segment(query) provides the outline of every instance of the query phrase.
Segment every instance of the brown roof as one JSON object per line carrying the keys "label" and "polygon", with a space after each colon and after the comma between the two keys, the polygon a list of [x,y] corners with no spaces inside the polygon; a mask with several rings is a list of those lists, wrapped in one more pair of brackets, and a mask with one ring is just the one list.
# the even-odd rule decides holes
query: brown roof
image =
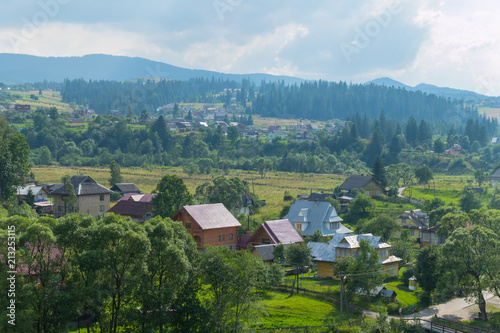
{"label": "brown roof", "polygon": [[128,200],[118,202],[106,212],[113,213],[121,215],[130,216],[144,216],[145,214],[153,211],[153,205],[149,202],[139,202]]}
{"label": "brown roof", "polygon": [[241,226],[237,219],[228,211],[222,203],[217,203],[215,204],[196,205],[190,206],[185,206],[183,207],[199,225],[203,230],[211,229],[227,227]]}
{"label": "brown roof", "polygon": [[[263,228],[276,245],[280,243],[284,244],[293,243],[298,243],[303,242],[302,238],[296,230],[288,219],[283,219],[281,220],[267,221],[259,227],[260,228],[253,234],[256,235],[259,229]],[[247,241],[247,243],[250,242],[255,241],[253,235],[252,238]]]}

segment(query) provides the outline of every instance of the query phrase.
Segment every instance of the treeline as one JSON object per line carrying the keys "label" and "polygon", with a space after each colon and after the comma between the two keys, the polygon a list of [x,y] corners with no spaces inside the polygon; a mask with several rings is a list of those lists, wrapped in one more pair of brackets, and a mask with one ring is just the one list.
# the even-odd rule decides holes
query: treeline
{"label": "treeline", "polygon": [[[0,285],[3,291],[9,289],[6,240],[8,231],[15,227],[16,261],[17,272],[14,295],[9,296],[15,301],[15,322],[16,332],[66,332],[68,323],[73,322],[78,329],[91,326],[101,332],[160,332],[164,331],[189,332],[239,332],[246,324],[246,319],[255,314],[253,310],[257,298],[256,289],[278,284],[283,276],[282,266],[264,264],[260,259],[247,252],[232,251],[227,248],[211,248],[199,255],[194,241],[180,222],[155,218],[142,225],[125,218],[112,214],[97,219],[87,215],[72,214],[56,220],[45,217],[32,220],[17,216],[0,221],[0,232],[2,240],[0,274]],[[10,331],[9,298],[1,297],[0,302],[3,311],[0,320],[1,331]]]}
{"label": "treeline", "polygon": [[[114,160],[123,167],[156,165],[163,166],[183,166],[188,174],[201,173],[208,174],[222,172],[229,169],[258,170],[263,177],[270,170],[279,171],[313,173],[358,174],[367,173],[377,155],[382,157],[385,165],[398,163],[407,158],[405,162],[416,165],[426,163],[414,157],[433,158],[423,153],[433,150],[439,153],[456,143],[477,155],[480,161],[472,160],[468,163],[480,163],[479,167],[487,169],[493,167],[500,153],[499,149],[488,147],[489,133],[497,130],[497,122],[483,117],[472,118],[463,126],[441,124],[440,131],[449,133],[439,138],[432,134],[437,131],[436,126],[422,119],[419,123],[412,117],[406,122],[388,119],[383,111],[375,120],[356,114],[340,131],[331,133],[325,128],[311,133],[311,140],[297,141],[293,131],[285,137],[272,140],[248,138],[243,137],[236,126],[228,126],[226,134],[221,127],[200,128],[196,131],[173,134],[167,127],[163,116],[141,128],[134,128],[127,125],[124,118],[101,116],[90,122],[84,130],[76,130],[66,127],[55,108],[49,109],[41,108],[32,114],[35,126],[21,129],[31,149],[31,161],[36,165],[46,165],[56,162],[62,165],[76,165],[99,166],[108,165]],[[414,151],[416,153],[407,156],[401,153]]]}

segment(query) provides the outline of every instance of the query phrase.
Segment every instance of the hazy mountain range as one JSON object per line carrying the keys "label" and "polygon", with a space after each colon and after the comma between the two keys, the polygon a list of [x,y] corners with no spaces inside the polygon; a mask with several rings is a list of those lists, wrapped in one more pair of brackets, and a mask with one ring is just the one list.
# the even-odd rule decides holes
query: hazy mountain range
{"label": "hazy mountain range", "polygon": [[[142,78],[161,78],[179,80],[188,80],[192,78],[211,78],[240,81],[246,78],[258,85],[262,80],[271,81],[283,81],[288,84],[300,83],[306,81],[300,78],[285,76],[278,76],[267,74],[228,74],[211,71],[183,68],[160,62],[152,61],[144,58],[96,54],[79,57],[42,57],[27,55],[0,53],[0,82],[10,84],[29,83],[47,81],[61,82],[65,79],[75,79],[82,78],[86,80],[114,80],[119,81]],[[474,101],[478,103],[482,101],[499,101],[500,97],[490,97],[470,91],[441,87],[423,83],[413,87],[388,78],[379,78],[366,83],[398,88],[403,88],[410,91],[419,91],[440,96]]]}

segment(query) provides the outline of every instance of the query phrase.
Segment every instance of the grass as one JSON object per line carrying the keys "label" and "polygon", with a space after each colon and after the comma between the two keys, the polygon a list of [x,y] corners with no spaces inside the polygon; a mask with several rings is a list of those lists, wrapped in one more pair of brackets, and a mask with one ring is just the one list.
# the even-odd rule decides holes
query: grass
{"label": "grass", "polygon": [[488,314],[488,321],[474,320],[462,321],[464,324],[476,327],[479,327],[492,330],[495,331],[495,330],[500,332],[500,309],[490,304],[486,304],[486,310]]}
{"label": "grass", "polygon": [[[340,321],[340,310],[338,304],[310,296],[306,295],[295,295],[290,298],[288,294],[276,292],[266,291],[262,300],[259,303],[262,308],[262,314],[258,323],[252,327],[257,328],[301,327],[306,326],[320,326],[325,325],[325,320],[330,319],[334,319],[338,324]],[[357,315],[351,313],[351,320],[358,319]]]}

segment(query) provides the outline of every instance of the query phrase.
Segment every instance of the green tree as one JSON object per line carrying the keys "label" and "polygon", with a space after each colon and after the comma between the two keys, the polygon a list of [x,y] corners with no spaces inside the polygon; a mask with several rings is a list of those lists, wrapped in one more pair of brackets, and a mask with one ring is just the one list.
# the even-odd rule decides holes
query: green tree
{"label": "green tree", "polygon": [[462,196],[459,201],[461,209],[465,212],[467,213],[474,209],[479,209],[481,206],[481,200],[478,194],[471,190],[464,189]]}
{"label": "green tree", "polygon": [[344,273],[347,277],[347,285],[350,290],[354,291],[358,288],[365,293],[369,294],[370,290],[382,283],[383,276],[381,272],[383,271],[382,265],[379,262],[379,258],[378,251],[369,245],[368,241],[362,239],[359,243],[359,248],[354,257],[349,257],[347,260],[347,266]]}
{"label": "green tree", "polygon": [[374,202],[367,196],[363,193],[360,193],[352,202],[349,206],[349,211],[343,216],[345,221],[350,224],[355,225],[359,220],[364,219],[370,219],[373,215]]}
{"label": "green tree", "polygon": [[418,167],[414,170],[415,176],[418,179],[419,183],[427,183],[431,180],[433,179],[433,174],[429,167],[425,165]]}
{"label": "green tree", "polygon": [[0,117],[0,201],[3,201],[11,197],[15,194],[15,187],[23,185],[23,177],[28,174],[30,169],[28,162],[29,148],[25,136],[19,133],[16,134],[13,129],[11,129],[6,121],[3,117]]}
{"label": "green tree", "polygon": [[[498,254],[500,246],[498,236],[494,232],[489,229],[477,225],[470,228],[457,228],[446,241],[442,248],[445,269],[453,274],[452,276],[448,274],[446,277],[448,281],[456,284],[458,280],[472,287],[475,301],[479,308],[483,320],[487,320],[486,303],[483,293],[487,284],[489,266],[496,266],[500,265]],[[454,277],[454,281],[449,278]]]}
{"label": "green tree", "polygon": [[432,244],[421,249],[418,253],[416,262],[415,267],[415,277],[417,278],[417,282],[427,295],[423,298],[426,300],[430,300],[430,296],[436,287],[442,271],[441,262],[442,262],[441,257],[440,249],[436,245]]}
{"label": "green tree", "polygon": [[235,141],[238,139],[240,134],[239,131],[238,127],[234,126],[228,126],[227,131],[227,136],[229,140],[234,142]]}
{"label": "green tree", "polygon": [[290,244],[286,247],[285,252],[286,264],[290,266],[294,267],[295,275],[297,295],[299,292],[299,273],[303,271],[306,266],[310,265],[312,260],[311,249],[307,245],[303,243],[299,244],[298,242],[294,244]]}
{"label": "green tree", "polygon": [[127,105],[126,112],[126,117],[128,118],[132,118],[134,115],[134,113],[132,105],[128,104],[130,105]]}
{"label": "green tree", "polygon": [[386,172],[381,158],[377,155],[373,164],[371,171],[372,175],[383,187],[387,186],[387,181]]}
{"label": "green tree", "polygon": [[399,232],[402,228],[399,222],[390,216],[386,214],[381,214],[375,218],[371,219],[362,226],[362,232],[367,233],[371,233],[375,235],[381,236],[384,241],[389,241],[389,240],[393,234]]}
{"label": "green tree", "polygon": [[65,214],[69,214],[77,212],[78,210],[77,196],[73,185],[70,180],[71,179],[69,175],[65,175],[62,180],[66,189],[66,195],[62,198],[65,203]]}
{"label": "green tree", "polygon": [[28,205],[32,207],[34,205],[35,201],[35,197],[31,188],[29,188],[26,196],[25,201]]}
{"label": "green tree", "polygon": [[117,162],[116,161],[112,161],[109,168],[110,168],[110,176],[111,176],[109,180],[110,185],[113,186],[118,183],[123,183],[123,178],[121,175],[121,169]]}
{"label": "green tree", "polygon": [[171,218],[183,205],[190,205],[192,202],[192,197],[182,179],[175,175],[166,175],[161,179],[153,193],[157,195],[153,197],[152,201],[154,208],[154,212],[155,216],[160,216],[164,218]]}
{"label": "green tree", "polygon": [[241,196],[244,191],[250,192],[246,181],[243,181],[236,177],[229,179],[223,176],[219,176],[214,179],[212,184],[208,182],[201,185],[196,188],[196,198],[201,203],[223,203],[226,208],[230,211],[234,211],[241,202]]}
{"label": "green tree", "polygon": [[477,169],[474,174],[475,178],[478,183],[479,187],[481,187],[481,184],[485,181],[487,180],[487,175],[482,168],[478,169]]}
{"label": "green tree", "polygon": [[434,151],[435,153],[440,154],[444,152],[446,148],[445,143],[441,137],[438,137],[434,142]]}
{"label": "green tree", "polygon": [[183,167],[183,171],[188,175],[190,179],[194,174],[199,172],[199,168],[198,165],[193,162],[189,162],[188,164],[184,164]]}

